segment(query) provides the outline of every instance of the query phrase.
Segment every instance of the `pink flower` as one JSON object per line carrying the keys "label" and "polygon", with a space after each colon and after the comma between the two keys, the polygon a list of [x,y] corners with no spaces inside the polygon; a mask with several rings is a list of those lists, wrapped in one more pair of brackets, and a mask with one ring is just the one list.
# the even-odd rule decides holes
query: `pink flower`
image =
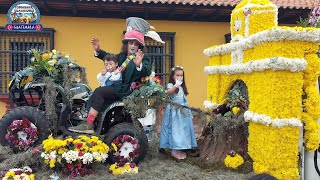
{"label": "pink flower", "polygon": [[34,154],[37,154],[39,151],[38,147],[35,147],[33,150]]}
{"label": "pink flower", "polygon": [[236,155],[236,151],[232,150],[230,150],[229,153],[229,155],[233,156],[232,157]]}
{"label": "pink flower", "polygon": [[129,164],[131,168],[135,168],[136,166],[136,164],[135,163],[131,163]]}
{"label": "pink flower", "polygon": [[69,169],[68,168],[64,168],[63,171],[66,175],[69,171]]}

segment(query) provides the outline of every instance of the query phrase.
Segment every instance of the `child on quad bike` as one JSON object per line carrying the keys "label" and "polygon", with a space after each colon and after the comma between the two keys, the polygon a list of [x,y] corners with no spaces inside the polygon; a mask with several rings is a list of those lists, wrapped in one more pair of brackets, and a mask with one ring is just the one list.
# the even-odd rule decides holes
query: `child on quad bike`
{"label": "child on quad bike", "polygon": [[[144,35],[147,35],[152,38],[158,41],[163,43],[163,42],[157,33],[153,31],[149,31],[151,27],[149,23],[144,20],[140,18],[135,17],[131,17],[126,19],[127,30],[122,41],[123,45],[120,53],[116,55],[117,63],[123,65],[126,61],[131,55],[135,54],[135,58],[132,60],[130,60],[126,67],[122,69],[121,74],[122,72],[122,83],[112,86],[107,86],[96,88],[89,100],[90,105],[92,106],[90,110],[87,118],[85,122],[73,127],[70,127],[69,130],[73,132],[84,133],[94,133],[94,121],[105,102],[106,103],[111,103],[117,100],[121,100],[125,96],[130,94],[130,88],[131,84],[137,81],[141,81],[141,77],[149,76],[151,73],[151,67],[148,58],[143,55],[146,50],[144,40]],[[103,59],[107,54],[111,54],[100,49],[100,46],[98,38],[92,38],[92,44],[95,51],[94,54],[96,58]]]}

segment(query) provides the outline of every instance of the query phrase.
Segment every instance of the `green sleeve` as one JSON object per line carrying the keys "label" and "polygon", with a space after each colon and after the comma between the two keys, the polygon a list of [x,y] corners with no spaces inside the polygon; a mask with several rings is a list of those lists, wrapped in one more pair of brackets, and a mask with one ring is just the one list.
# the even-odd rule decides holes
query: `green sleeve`
{"label": "green sleeve", "polygon": [[99,50],[98,52],[97,50],[98,56],[94,56],[96,57],[102,60],[103,60],[103,59],[107,54],[111,54],[103,50]]}
{"label": "green sleeve", "polygon": [[[138,72],[142,73],[141,74],[140,76],[142,77],[149,76],[151,73],[151,66],[149,62],[149,58],[146,56],[145,55],[142,61],[143,66],[142,64],[142,70]],[[136,71],[138,71],[137,69]]]}

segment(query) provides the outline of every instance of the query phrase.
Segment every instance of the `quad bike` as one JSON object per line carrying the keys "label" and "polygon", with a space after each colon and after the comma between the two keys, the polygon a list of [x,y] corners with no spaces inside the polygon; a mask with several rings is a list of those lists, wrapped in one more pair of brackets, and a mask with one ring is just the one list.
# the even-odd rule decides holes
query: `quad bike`
{"label": "quad bike", "polygon": [[[87,110],[86,109],[87,100],[91,90],[89,86],[85,84],[76,82],[71,84],[71,88],[67,90],[59,83],[53,83],[57,94],[54,104],[55,112],[57,115],[57,121],[56,126],[54,126],[53,119],[45,114],[46,111],[45,106],[46,100],[44,95],[46,90],[47,85],[44,81],[44,77],[33,77],[32,81],[27,83],[21,88],[20,84],[29,77],[23,76],[21,72],[17,72],[13,77],[9,87],[9,96],[10,104],[12,109],[4,116],[0,122],[0,144],[11,146],[13,150],[20,151],[17,145],[10,143],[6,137],[8,131],[8,127],[16,120],[24,118],[28,119],[38,130],[38,139],[30,146],[35,146],[41,143],[51,132],[55,135],[72,136],[80,135],[69,131],[68,128],[77,125],[86,119]],[[105,104],[95,121],[95,131],[92,135],[104,137],[103,141],[110,146],[113,141],[118,137],[122,135],[128,135],[137,140],[138,144],[139,152],[132,161],[137,163],[145,157],[148,149],[148,140],[146,135],[143,130],[141,123],[137,120],[131,118],[131,117],[124,109],[124,103],[120,101]],[[119,150],[120,153],[133,150],[133,147],[127,146]],[[109,154],[109,161],[112,163],[117,161],[116,156]],[[17,133],[18,139],[29,139],[25,134]],[[71,98],[67,99],[67,93],[71,93]],[[38,100],[34,98],[38,96]]]}

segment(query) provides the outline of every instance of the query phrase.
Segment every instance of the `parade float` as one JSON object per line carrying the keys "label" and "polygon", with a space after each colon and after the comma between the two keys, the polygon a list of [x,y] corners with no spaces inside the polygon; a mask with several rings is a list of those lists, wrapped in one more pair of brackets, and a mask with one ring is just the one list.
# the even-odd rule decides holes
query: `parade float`
{"label": "parade float", "polygon": [[208,74],[207,97],[205,104],[206,108],[214,110],[226,103],[226,96],[235,83],[241,81],[247,88],[249,106],[244,115],[244,119],[248,124],[248,153],[253,162],[253,169],[255,173],[268,173],[279,179],[297,179],[301,178],[310,179],[318,177],[316,173],[304,173],[304,152],[309,153],[315,152],[319,148],[318,121],[320,114],[320,102],[319,93],[316,86],[320,67],[320,60],[317,55],[320,38],[320,29],[312,28],[278,26],[278,9],[270,0],[243,0],[233,10],[231,16],[231,43],[210,47],[204,50],[204,54],[209,57],[209,65],[203,69]]}

